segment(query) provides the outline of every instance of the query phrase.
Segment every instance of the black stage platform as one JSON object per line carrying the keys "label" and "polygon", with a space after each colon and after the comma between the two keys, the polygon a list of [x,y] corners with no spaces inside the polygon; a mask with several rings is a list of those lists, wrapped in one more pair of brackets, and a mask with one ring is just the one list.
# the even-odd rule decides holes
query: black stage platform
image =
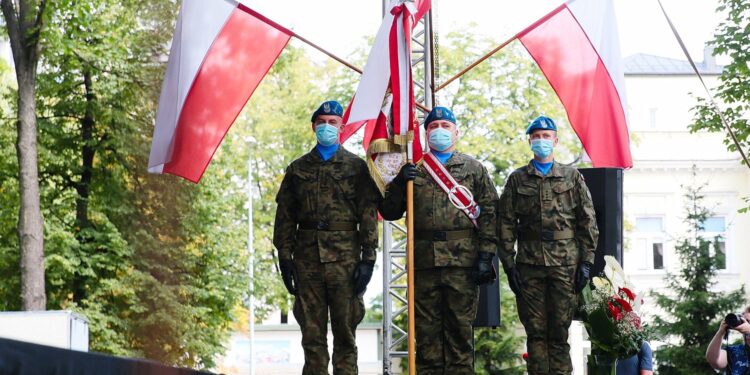
{"label": "black stage platform", "polygon": [[0,375],[104,375],[108,374],[125,375],[187,375],[208,374],[212,373],[179,368],[170,367],[151,361],[110,356],[102,354],[75,351],[33,344],[0,338]]}

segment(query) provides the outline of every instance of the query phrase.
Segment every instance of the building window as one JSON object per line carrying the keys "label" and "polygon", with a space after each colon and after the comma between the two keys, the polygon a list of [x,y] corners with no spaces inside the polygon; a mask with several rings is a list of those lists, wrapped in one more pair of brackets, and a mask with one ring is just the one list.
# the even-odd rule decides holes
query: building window
{"label": "building window", "polygon": [[664,233],[663,218],[659,217],[637,217],[635,228],[635,240],[634,242],[636,247],[633,259],[634,269],[641,270],[663,270],[665,266],[664,241],[665,237]]}
{"label": "building window", "polygon": [[649,108],[649,128],[651,129],[655,129],[657,124],[657,108]]}
{"label": "building window", "polygon": [[664,262],[663,243],[652,243],[653,259],[653,269],[664,269]]}
{"label": "building window", "polygon": [[727,262],[726,258],[727,254],[726,247],[727,249],[726,242],[727,235],[726,220],[724,216],[714,216],[706,219],[703,226],[703,230],[700,236],[706,239],[712,241],[711,253],[717,258],[718,269],[723,270],[727,270]]}

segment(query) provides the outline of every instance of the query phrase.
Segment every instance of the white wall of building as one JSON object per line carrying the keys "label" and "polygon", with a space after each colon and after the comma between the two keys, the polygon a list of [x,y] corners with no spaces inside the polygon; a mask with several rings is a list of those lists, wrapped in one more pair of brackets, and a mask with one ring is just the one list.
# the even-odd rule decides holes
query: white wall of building
{"label": "white wall of building", "polygon": [[[704,205],[714,212],[707,225],[707,236],[722,235],[725,241],[726,269],[720,271],[715,289],[723,291],[737,288],[742,285],[750,285],[750,273],[744,265],[750,264],[750,230],[750,215],[737,213],[738,209],[747,205],[741,198],[750,196],[750,169],[740,164],[740,154],[728,151],[723,141],[723,134],[703,132],[692,134],[687,129],[693,118],[691,109],[696,103],[695,96],[706,96],[697,77],[682,75],[626,76],[626,85],[634,167],[624,173],[624,214],[628,227],[625,232],[626,248],[624,255],[624,268],[639,291],[659,290],[664,292],[666,274],[678,272],[680,265],[675,250],[679,238],[688,232],[684,223],[686,202],[684,186],[706,184]],[[646,297],[645,313],[656,313],[653,300]],[[710,87],[716,85],[716,75],[705,77]],[[697,176],[693,177],[693,165]]]}

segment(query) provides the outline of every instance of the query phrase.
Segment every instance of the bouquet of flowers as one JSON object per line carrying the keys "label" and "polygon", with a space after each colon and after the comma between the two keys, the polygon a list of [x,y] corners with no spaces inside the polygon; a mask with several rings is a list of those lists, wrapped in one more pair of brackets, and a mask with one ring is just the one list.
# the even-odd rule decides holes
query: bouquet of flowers
{"label": "bouquet of flowers", "polygon": [[609,357],[615,359],[624,359],[633,355],[639,351],[645,335],[639,314],[641,305],[643,301],[641,296],[635,293],[634,289],[625,275],[620,265],[614,257],[606,256],[605,277],[594,277],[581,293],[583,322],[587,330],[592,346],[592,354]]}

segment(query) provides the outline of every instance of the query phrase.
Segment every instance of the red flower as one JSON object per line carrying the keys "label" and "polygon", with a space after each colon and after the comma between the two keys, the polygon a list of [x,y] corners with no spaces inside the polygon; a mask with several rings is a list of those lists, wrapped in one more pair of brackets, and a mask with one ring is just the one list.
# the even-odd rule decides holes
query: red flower
{"label": "red flower", "polygon": [[636,315],[634,315],[632,319],[633,321],[634,326],[638,329],[642,328],[641,327],[641,319]]}
{"label": "red flower", "polygon": [[607,302],[607,306],[610,316],[616,321],[618,321],[622,319],[623,315],[620,309],[614,304],[610,301],[611,302]]}
{"label": "red flower", "polygon": [[624,292],[625,294],[629,300],[634,301],[635,297],[635,293],[634,293],[630,290],[628,288],[620,287],[618,291],[618,294],[622,295]]}
{"label": "red flower", "polygon": [[615,297],[615,300],[621,307],[625,312],[631,312],[632,310],[632,306],[628,302],[621,298]]}
{"label": "red flower", "polygon": [[528,353],[526,352],[522,354],[522,358],[525,360],[528,360]]}

